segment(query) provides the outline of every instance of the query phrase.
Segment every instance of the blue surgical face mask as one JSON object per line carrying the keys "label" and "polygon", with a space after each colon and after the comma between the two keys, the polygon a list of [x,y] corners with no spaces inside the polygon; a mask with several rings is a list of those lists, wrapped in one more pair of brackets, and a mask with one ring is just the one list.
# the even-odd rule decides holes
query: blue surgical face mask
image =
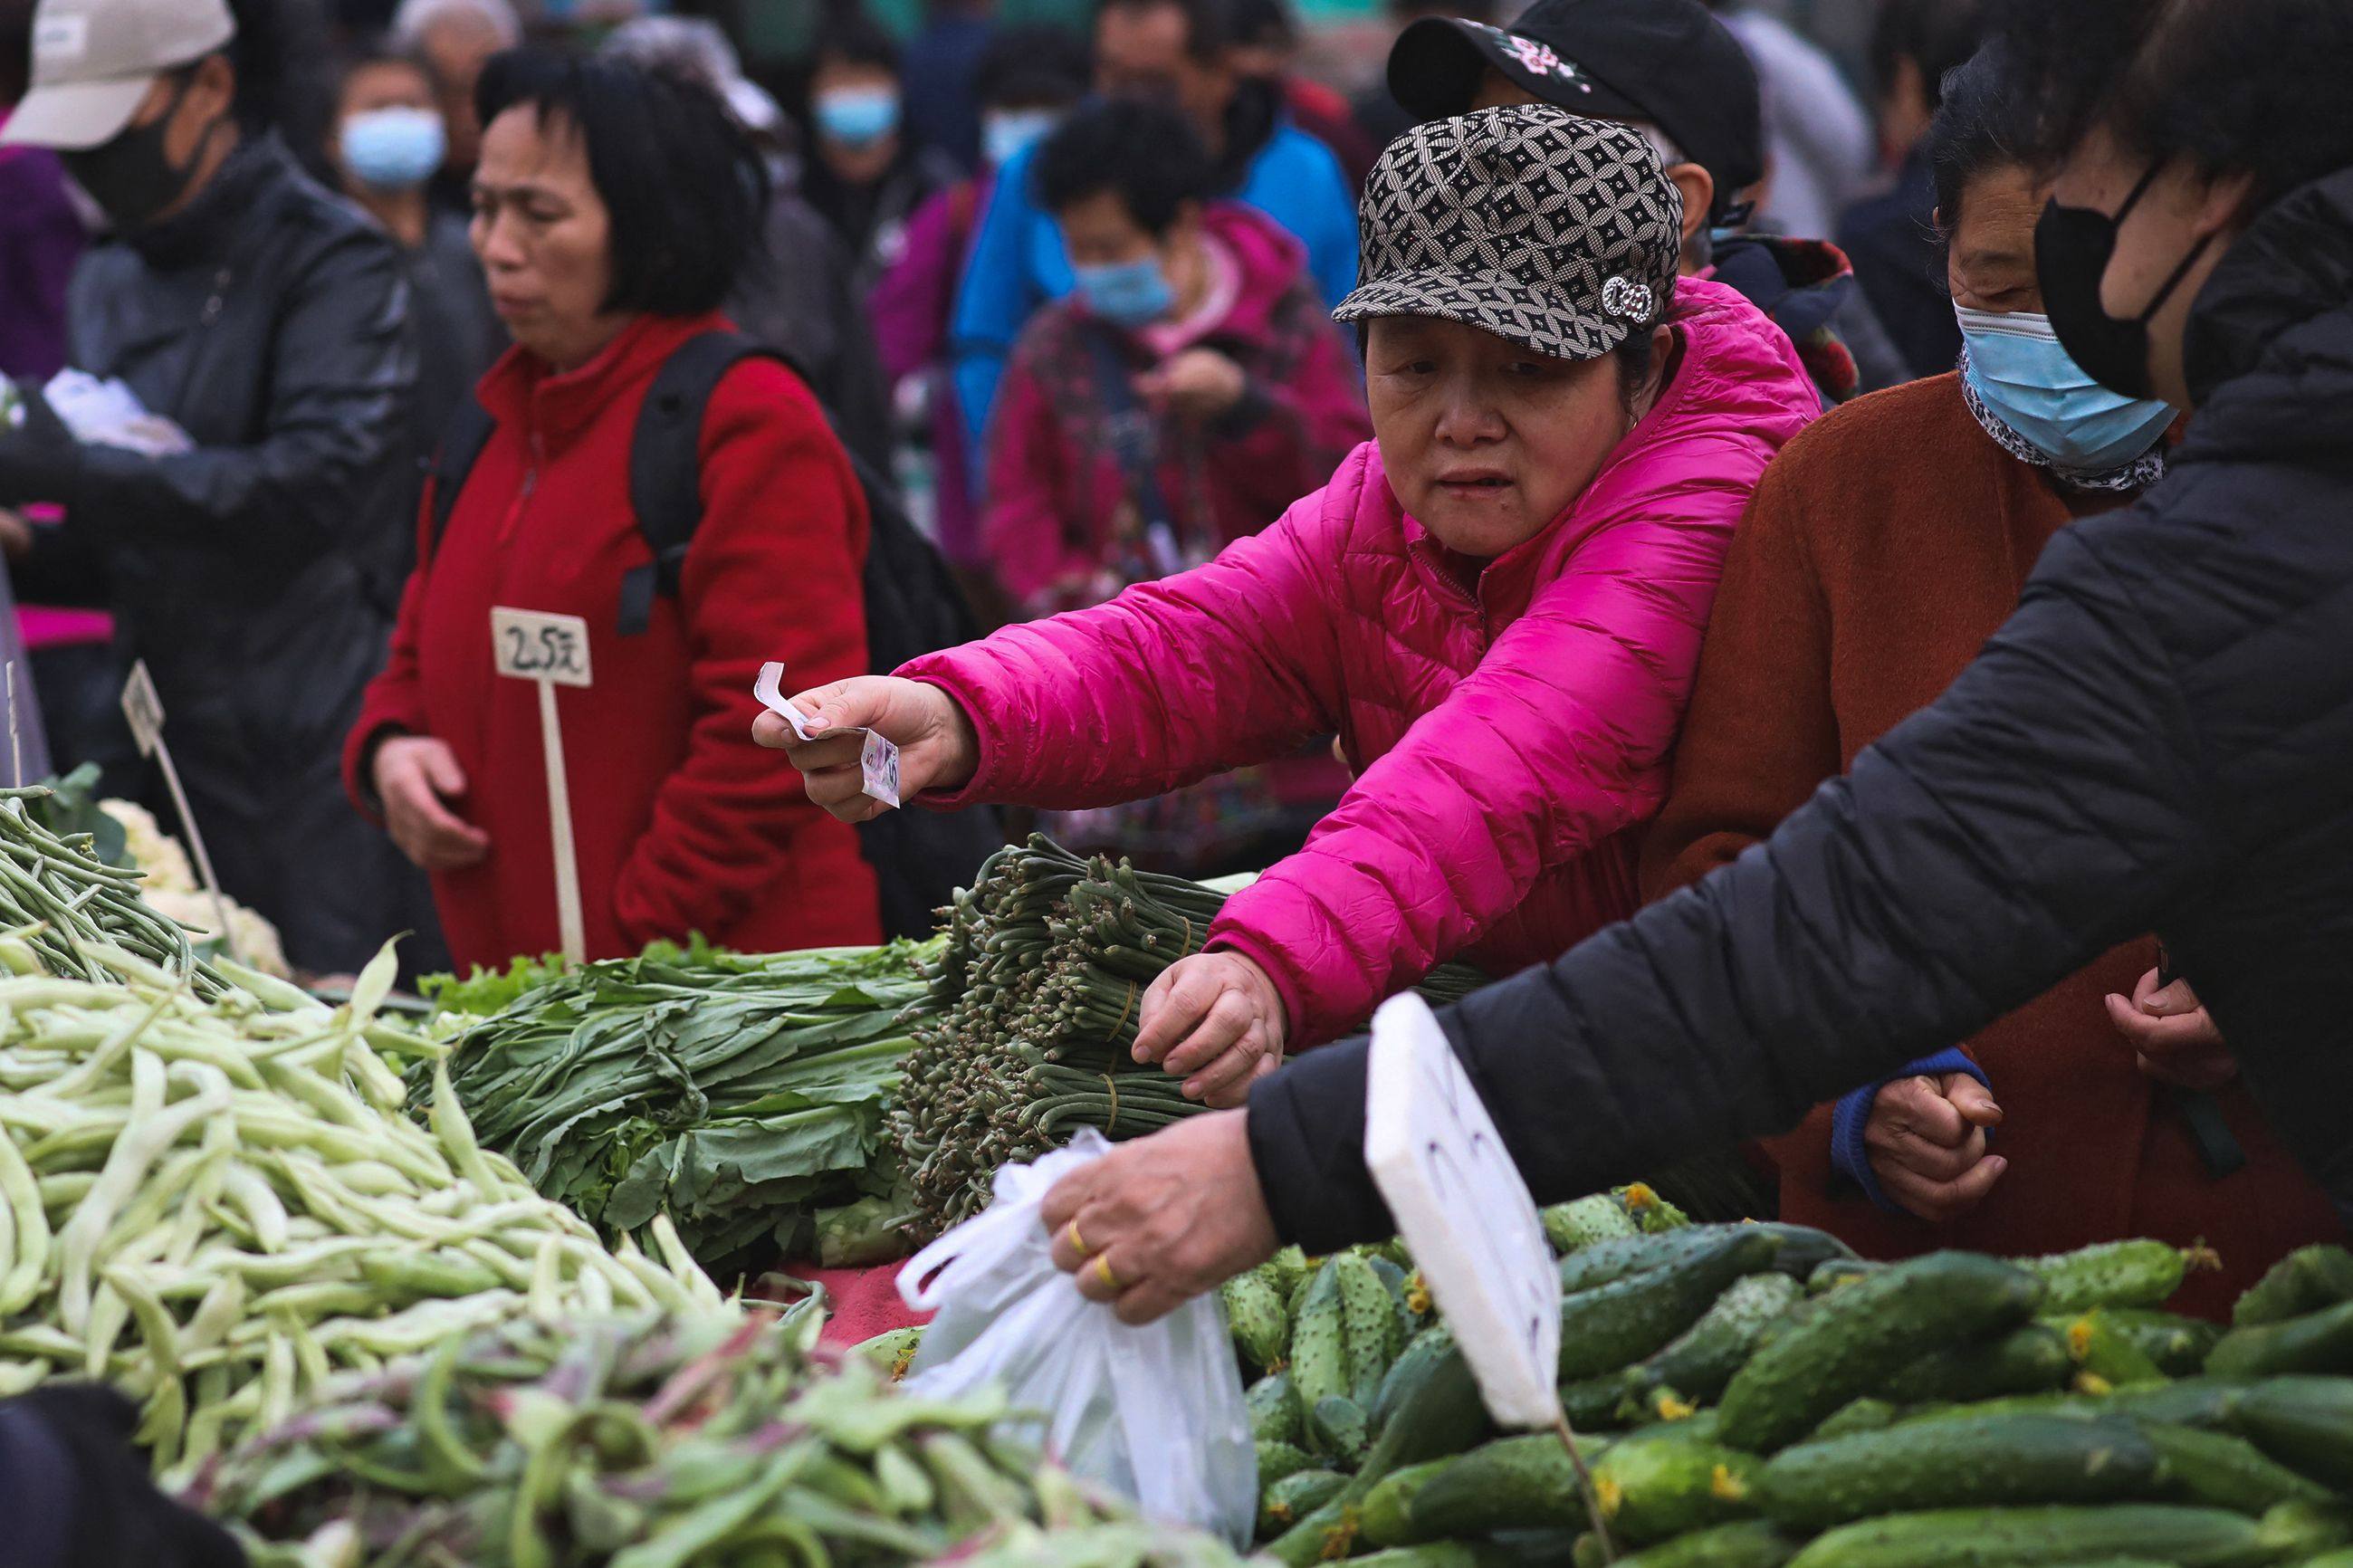
{"label": "blue surgical face mask", "polygon": [[986,160],[990,165],[1000,167],[1052,132],[1061,117],[1055,110],[1003,110],[985,116],[983,123],[983,145]]}
{"label": "blue surgical face mask", "polygon": [[2050,458],[2054,468],[2080,474],[2108,473],[2136,460],[2153,447],[2178,416],[2176,409],[2161,401],[2131,398],[2103,386],[2075,363],[2059,342],[2047,315],[1985,312],[1956,307],[1968,353],[1967,380],[1987,408]]}
{"label": "blue surgical face mask", "polygon": [[826,138],[853,148],[869,146],[895,132],[900,122],[901,105],[899,94],[892,89],[877,88],[840,88],[817,97],[812,109],[818,133]]}
{"label": "blue surgical face mask", "polygon": [[1148,256],[1132,262],[1074,268],[1078,295],[1091,313],[1114,325],[1132,331],[1162,319],[1174,305],[1174,294],[1156,258]]}
{"label": "blue surgical face mask", "polygon": [[446,139],[441,117],[431,110],[393,107],[351,115],[341,123],[340,146],[344,163],[357,180],[376,190],[403,191],[423,184],[441,164],[445,153]]}

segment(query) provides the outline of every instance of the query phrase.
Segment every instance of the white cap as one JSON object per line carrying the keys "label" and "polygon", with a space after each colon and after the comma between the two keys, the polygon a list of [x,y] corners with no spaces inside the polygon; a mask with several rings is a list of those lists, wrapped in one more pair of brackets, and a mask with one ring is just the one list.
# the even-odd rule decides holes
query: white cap
{"label": "white cap", "polygon": [[237,26],[225,0],[40,0],[33,20],[31,89],[0,132],[0,144],[29,144],[73,152],[92,149],[111,141],[125,129],[159,76],[220,49],[234,38]]}

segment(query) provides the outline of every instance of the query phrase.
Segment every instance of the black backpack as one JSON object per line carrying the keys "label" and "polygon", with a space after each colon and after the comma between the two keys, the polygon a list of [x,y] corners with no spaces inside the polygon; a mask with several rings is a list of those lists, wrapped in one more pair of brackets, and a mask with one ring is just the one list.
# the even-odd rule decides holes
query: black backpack
{"label": "black backpack", "polygon": [[[617,628],[624,637],[646,632],[657,596],[676,596],[686,555],[702,515],[698,447],[708,399],[728,371],[746,358],[771,358],[801,374],[786,355],[737,333],[713,331],[680,345],[656,375],[634,429],[629,468],[630,504],[653,559],[623,580]],[[900,508],[894,487],[844,447],[869,507],[870,534],[862,584],[871,669],[886,672],[923,654],[973,639],[978,627],[944,561]],[[900,809],[859,826],[861,847],[880,883],[881,922],[886,935],[921,938],[932,933],[935,912],[1005,839],[994,813],[983,807],[950,813]],[[433,463],[432,547],[437,551],[458,497],[494,427],[489,413],[470,395],[453,418]]]}

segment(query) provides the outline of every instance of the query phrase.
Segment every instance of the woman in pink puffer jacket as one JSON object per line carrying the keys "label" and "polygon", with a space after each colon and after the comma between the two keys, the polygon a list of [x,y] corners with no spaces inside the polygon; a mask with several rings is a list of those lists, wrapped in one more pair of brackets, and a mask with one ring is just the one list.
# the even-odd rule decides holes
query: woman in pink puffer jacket
{"label": "woman in pink puffer jacket", "polygon": [[[1285,1047],[1335,1037],[1440,962],[1459,956],[1499,974],[1553,955],[1638,907],[1635,832],[1656,810],[1726,544],[1767,463],[1820,407],[1805,371],[1782,332],[1729,288],[1676,277],[1680,201],[1639,133],[1533,106],[1433,121],[1391,145],[1364,196],[1365,283],[1335,314],[1366,323],[1366,368],[1376,440],[1348,456],[1330,483],[1202,568],[1131,589],[1108,605],[1026,626],[797,700],[830,727],[871,726],[902,743],[902,782],[941,806],[988,799],[1068,809],[1153,795],[1337,731],[1357,782],[1304,847],[1230,899],[1201,952],[1169,970],[1145,998],[1138,1057],[1159,1059],[1209,1104],[1235,1103]],[[763,720],[758,738],[790,751],[814,798],[853,821],[881,808],[860,796],[854,740],[795,741],[780,721]]]}

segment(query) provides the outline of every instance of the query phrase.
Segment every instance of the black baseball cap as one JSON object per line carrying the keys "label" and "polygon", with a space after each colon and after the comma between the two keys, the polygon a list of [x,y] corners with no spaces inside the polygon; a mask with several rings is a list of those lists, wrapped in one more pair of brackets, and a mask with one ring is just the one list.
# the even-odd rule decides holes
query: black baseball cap
{"label": "black baseball cap", "polygon": [[1419,121],[1467,112],[1490,66],[1546,102],[1593,118],[1642,121],[1654,125],[1710,174],[1715,184],[1715,219],[1723,221],[1744,191],[1763,178],[1765,164],[1760,92],[1757,74],[1739,41],[1699,0],[1538,0],[1505,28],[1458,18],[1425,18],[1406,27],[1393,46],[1388,64],[1388,85],[1398,102]]}

